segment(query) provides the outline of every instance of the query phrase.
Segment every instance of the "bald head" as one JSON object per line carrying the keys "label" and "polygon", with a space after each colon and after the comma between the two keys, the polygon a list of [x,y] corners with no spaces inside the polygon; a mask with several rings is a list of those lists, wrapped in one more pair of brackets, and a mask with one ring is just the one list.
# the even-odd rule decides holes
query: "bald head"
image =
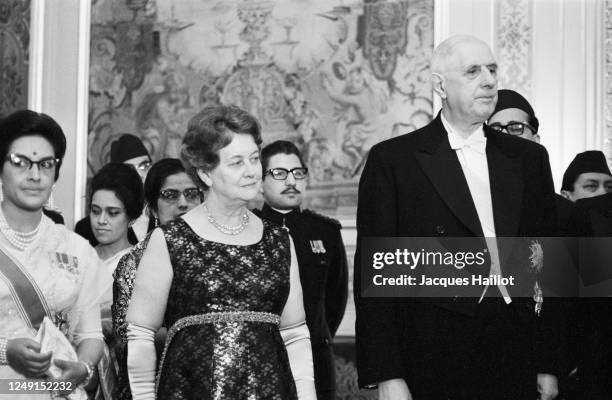
{"label": "bald head", "polygon": [[481,124],[493,113],[497,98],[497,66],[494,56],[486,43],[479,39],[466,35],[456,35],[445,40],[434,50],[431,63],[433,89],[442,99],[444,116],[459,129],[465,129],[469,131]]}

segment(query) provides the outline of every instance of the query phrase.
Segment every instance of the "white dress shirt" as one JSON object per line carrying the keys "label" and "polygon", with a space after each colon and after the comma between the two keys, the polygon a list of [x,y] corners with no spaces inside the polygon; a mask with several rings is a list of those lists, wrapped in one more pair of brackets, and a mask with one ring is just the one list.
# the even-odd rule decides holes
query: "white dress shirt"
{"label": "white dress shirt", "polygon": [[[447,132],[451,149],[455,150],[475,206],[491,258],[491,264],[490,275],[502,275],[497,244],[490,187],[488,163],[486,153],[486,139],[482,124],[465,139],[450,124],[441,113],[441,119],[444,127]],[[511,301],[507,288],[503,285],[497,285],[507,305]],[[478,302],[482,301],[488,287],[486,286]]]}

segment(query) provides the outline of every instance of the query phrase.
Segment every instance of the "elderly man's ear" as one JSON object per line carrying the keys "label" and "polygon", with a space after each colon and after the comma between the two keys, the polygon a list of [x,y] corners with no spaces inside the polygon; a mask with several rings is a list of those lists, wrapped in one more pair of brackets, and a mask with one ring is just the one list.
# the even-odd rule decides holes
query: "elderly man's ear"
{"label": "elderly man's ear", "polygon": [[447,97],[444,85],[444,78],[441,74],[433,72],[431,77],[432,87],[434,91],[440,98],[445,99]]}

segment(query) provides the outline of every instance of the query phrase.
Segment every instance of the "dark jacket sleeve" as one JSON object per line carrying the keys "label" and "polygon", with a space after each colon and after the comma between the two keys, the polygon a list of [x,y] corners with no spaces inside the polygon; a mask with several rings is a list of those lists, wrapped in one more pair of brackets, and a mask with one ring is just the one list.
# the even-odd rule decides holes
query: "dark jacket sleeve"
{"label": "dark jacket sleeve", "polygon": [[401,334],[406,320],[402,314],[404,307],[397,307],[397,302],[385,299],[362,297],[361,288],[369,282],[361,282],[361,249],[363,238],[374,237],[397,236],[398,206],[396,199],[396,188],[393,171],[388,159],[380,150],[380,145],[375,145],[370,152],[359,183],[357,218],[357,244],[354,267],[354,296],[356,308],[356,346],[358,377],[359,386],[373,385],[386,380],[402,377],[404,366],[403,341],[407,339]]}
{"label": "dark jacket sleeve", "polygon": [[[567,301],[563,298],[548,296],[545,290],[542,311],[540,315],[536,339],[536,357],[538,372],[550,374],[560,377],[567,373],[567,363],[566,359],[567,345],[566,341],[567,313]],[[558,226],[554,188],[551,170],[546,150],[542,149],[540,177],[541,181],[540,186],[542,191],[541,208],[541,218],[536,227],[539,231],[537,235],[545,237],[557,236]],[[545,254],[544,268],[548,270],[546,276],[552,279],[564,279],[555,275],[562,272],[561,268],[551,273],[551,269],[558,269],[555,264],[547,263]],[[543,286],[548,286],[545,281]]]}
{"label": "dark jacket sleeve", "polygon": [[342,240],[341,231],[337,231],[338,238],[336,239],[337,247],[335,251],[333,263],[327,283],[326,288],[325,308],[327,323],[332,337],[335,335],[344,315],[346,307],[348,294],[348,268],[345,248]]}

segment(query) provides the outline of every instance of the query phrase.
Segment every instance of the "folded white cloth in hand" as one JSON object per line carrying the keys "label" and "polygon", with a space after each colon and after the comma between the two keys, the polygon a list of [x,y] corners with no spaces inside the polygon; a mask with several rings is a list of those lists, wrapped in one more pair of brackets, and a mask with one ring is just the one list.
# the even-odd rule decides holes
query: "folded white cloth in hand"
{"label": "folded white cloth in hand", "polygon": [[[58,328],[53,323],[47,316],[45,316],[36,336],[35,340],[41,344],[40,353],[52,352],[51,365],[47,372],[50,378],[57,379],[62,375],[62,369],[55,365],[54,360],[59,359],[69,361],[78,362],[78,357],[70,342]],[[83,388],[77,387],[67,398],[71,400],[87,400],[87,394]]]}

